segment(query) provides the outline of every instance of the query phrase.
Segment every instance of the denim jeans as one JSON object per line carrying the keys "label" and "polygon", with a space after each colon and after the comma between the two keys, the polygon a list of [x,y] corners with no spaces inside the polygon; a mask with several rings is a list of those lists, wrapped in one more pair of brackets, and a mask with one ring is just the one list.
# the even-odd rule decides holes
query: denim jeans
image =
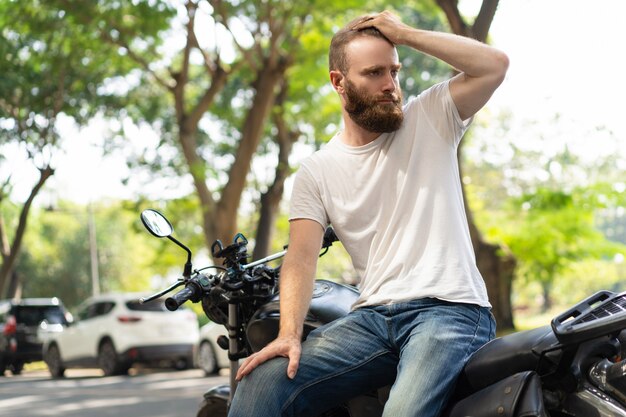
{"label": "denim jeans", "polygon": [[344,317],[312,331],[302,346],[302,354],[297,374],[292,381],[286,376],[287,358],[275,358],[261,365],[241,381],[230,408],[229,417],[275,417],[282,416],[313,417],[354,397],[392,384],[389,397],[384,408],[384,417],[437,417],[442,411],[454,388],[457,377],[466,362],[475,351],[495,336],[495,322],[489,309],[475,305],[454,303],[428,298],[394,304],[359,308]]}

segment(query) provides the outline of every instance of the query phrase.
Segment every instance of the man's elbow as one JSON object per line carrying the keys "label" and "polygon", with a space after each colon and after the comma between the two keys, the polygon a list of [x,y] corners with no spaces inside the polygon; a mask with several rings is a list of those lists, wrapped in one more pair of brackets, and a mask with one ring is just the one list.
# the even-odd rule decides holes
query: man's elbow
{"label": "man's elbow", "polygon": [[497,79],[498,86],[504,79],[508,70],[510,62],[507,54],[497,49],[494,49],[492,61],[493,65],[493,69],[492,73],[495,79]]}

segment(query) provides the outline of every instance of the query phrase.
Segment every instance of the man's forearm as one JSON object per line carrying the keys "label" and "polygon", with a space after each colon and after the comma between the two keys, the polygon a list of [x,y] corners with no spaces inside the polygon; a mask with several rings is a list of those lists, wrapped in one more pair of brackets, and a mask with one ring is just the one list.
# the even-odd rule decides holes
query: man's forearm
{"label": "man's forearm", "polygon": [[472,39],[452,34],[424,30],[406,27],[402,31],[399,38],[400,43],[444,61],[456,69],[471,77],[479,77],[503,73],[508,65],[508,60],[505,54],[498,50],[485,44]]}
{"label": "man's forearm", "polygon": [[289,251],[281,270],[280,287],[280,326],[279,337],[293,337],[301,340],[304,321],[309,307],[313,291],[313,287],[316,265],[314,264],[307,264],[296,259],[293,253],[289,257]]}

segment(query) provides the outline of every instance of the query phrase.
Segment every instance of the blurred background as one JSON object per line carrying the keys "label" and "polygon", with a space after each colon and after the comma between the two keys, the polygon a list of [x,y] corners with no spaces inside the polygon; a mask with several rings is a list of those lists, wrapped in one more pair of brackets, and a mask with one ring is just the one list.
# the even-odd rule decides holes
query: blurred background
{"label": "blurred background", "polygon": [[[510,73],[489,104],[475,118],[459,152],[468,215],[479,266],[486,281],[501,332],[547,323],[554,314],[599,290],[626,290],[626,128],[621,120],[626,79],[619,73],[626,63],[623,52],[625,4],[619,0],[581,1],[413,0],[363,1],[156,0],[77,2],[62,0],[0,0],[0,252],[0,298],[58,297],[70,311],[91,295],[108,292],[157,291],[181,275],[185,252],[147,234],[139,222],[139,211],[152,206],[167,215],[174,227],[176,237],[193,249],[195,267],[211,263],[207,249],[216,238],[229,243],[237,231],[248,237],[255,259],[281,249],[287,242],[287,210],[292,176],[301,160],[325,144],[340,127],[340,103],[327,80],[327,50],[332,33],[358,14],[390,8],[410,25],[475,37],[505,51],[511,59]],[[402,88],[407,98],[452,75],[449,66],[400,46]],[[353,283],[357,281],[346,253],[335,247],[320,262],[318,277]]]}

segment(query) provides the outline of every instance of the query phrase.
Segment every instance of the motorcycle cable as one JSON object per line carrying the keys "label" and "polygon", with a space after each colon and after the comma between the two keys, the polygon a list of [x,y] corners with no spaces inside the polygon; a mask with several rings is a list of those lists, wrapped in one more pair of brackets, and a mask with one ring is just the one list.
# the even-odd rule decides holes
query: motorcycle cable
{"label": "motorcycle cable", "polygon": [[143,304],[149,302],[162,296],[170,292],[176,288],[187,283],[188,280],[180,279],[178,279],[176,283],[175,283],[169,287],[159,292],[148,297],[141,297],[139,300],[140,304]]}
{"label": "motorcycle cable", "polygon": [[220,266],[209,266],[205,267],[198,269],[195,270],[194,273],[198,273],[201,271],[208,269],[215,269],[224,271],[228,271],[226,270],[228,269]]}

